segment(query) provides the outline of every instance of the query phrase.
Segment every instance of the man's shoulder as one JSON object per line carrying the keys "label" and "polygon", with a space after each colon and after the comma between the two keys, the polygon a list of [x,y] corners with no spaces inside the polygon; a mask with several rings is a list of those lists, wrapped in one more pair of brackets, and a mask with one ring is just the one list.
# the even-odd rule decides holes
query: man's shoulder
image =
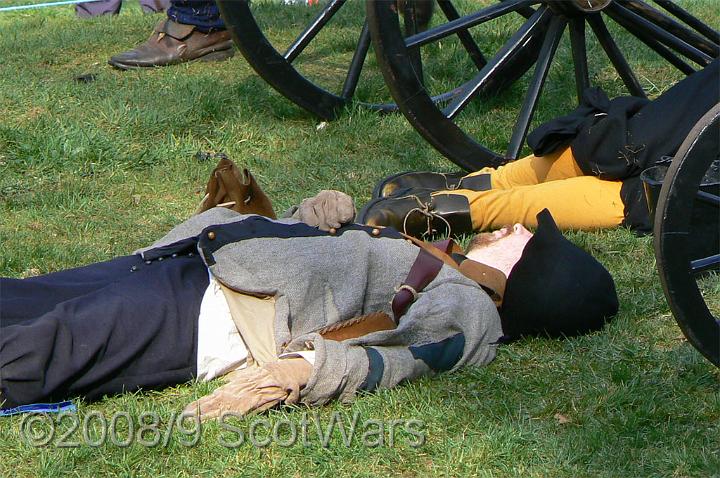
{"label": "man's shoulder", "polygon": [[[197,236],[204,230],[210,227],[240,222],[250,218],[259,216],[241,214],[228,208],[216,207],[193,216],[184,221],[173,228],[168,233],[148,247],[135,251],[135,253],[141,253],[147,250],[171,244],[188,238]],[[292,218],[290,221],[295,222]],[[288,220],[280,220],[284,222]]]}

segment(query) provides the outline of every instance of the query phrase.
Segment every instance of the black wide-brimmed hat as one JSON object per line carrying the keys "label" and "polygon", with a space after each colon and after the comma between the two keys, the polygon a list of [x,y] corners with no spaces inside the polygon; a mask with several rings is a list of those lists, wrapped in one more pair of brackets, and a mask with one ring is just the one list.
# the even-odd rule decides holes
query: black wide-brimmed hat
{"label": "black wide-brimmed hat", "polygon": [[618,312],[618,300],[614,282],[609,272],[592,256],[566,239],[559,230],[548,210],[544,209],[537,215],[538,225],[537,230],[524,249],[520,259],[511,270],[507,281],[503,304],[500,311],[505,339],[513,340],[525,336],[576,336],[600,329]]}

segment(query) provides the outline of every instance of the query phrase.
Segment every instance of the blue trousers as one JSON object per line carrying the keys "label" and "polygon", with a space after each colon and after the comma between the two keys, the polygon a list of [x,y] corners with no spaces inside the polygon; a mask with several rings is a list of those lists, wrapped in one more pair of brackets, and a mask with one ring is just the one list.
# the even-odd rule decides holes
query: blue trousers
{"label": "blue trousers", "polygon": [[0,278],[0,390],[5,408],[37,402],[58,401],[79,395],[91,400],[125,391],[164,387],[188,381],[196,374],[197,346],[197,324],[202,298],[209,282],[207,269],[198,255],[183,254],[146,262],[139,255],[127,256],[83,267],[25,279]]}
{"label": "blue trousers", "polygon": [[214,0],[171,0],[171,5],[167,12],[168,17],[172,20],[184,24],[195,25],[200,32],[210,32],[225,29],[225,25],[220,15],[218,7]]}

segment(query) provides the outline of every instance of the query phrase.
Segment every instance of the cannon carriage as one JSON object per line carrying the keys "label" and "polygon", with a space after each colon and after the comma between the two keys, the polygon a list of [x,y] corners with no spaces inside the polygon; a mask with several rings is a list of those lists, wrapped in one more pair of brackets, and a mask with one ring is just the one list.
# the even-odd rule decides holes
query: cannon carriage
{"label": "cannon carriage", "polygon": [[[570,64],[565,71],[573,77],[578,99],[594,78],[589,57],[604,57],[604,71],[612,71],[630,95],[647,97],[648,71],[622,50],[621,36],[653,52],[663,64],[662,70],[688,75],[720,57],[720,34],[675,3],[669,0],[493,0],[481,2],[438,0],[433,23],[426,29],[419,25],[417,9],[431,0],[368,0],[362,10],[355,1],[333,0],[304,11],[296,37],[279,41],[272,35],[270,23],[259,18],[256,1],[217,0],[225,21],[243,55],[261,77],[287,98],[325,121],[335,119],[366,81],[377,93],[355,102],[382,112],[400,111],[427,142],[456,165],[471,172],[486,166],[498,166],[518,158],[541,99],[550,68],[557,60],[563,34],[568,31]],[[720,121],[720,106],[714,107],[695,126],[650,195],[650,205],[655,211],[655,250],[662,286],[673,314],[688,341],[716,366],[720,366],[720,306],[708,298],[717,287],[720,264]],[[482,111],[482,104],[494,101],[494,95],[513,84],[521,84],[515,124],[504,143],[507,149],[495,152],[476,121],[465,119]],[[343,22],[348,31],[345,56],[336,57],[330,72],[304,69],[303,56],[314,57],[322,65],[331,53],[324,47],[312,49],[324,30],[333,22]],[[452,77],[433,68],[438,62],[452,65]],[[450,37],[457,43],[451,47],[446,43]]]}

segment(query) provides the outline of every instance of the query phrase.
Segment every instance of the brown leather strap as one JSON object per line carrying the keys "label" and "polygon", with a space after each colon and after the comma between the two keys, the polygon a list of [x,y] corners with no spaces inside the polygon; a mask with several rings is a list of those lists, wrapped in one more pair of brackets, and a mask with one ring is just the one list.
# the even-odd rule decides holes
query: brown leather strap
{"label": "brown leather strap", "polygon": [[193,25],[189,25],[176,22],[169,19],[164,19],[157,24],[154,31],[157,33],[167,35],[177,40],[181,41],[190,36],[197,27]]}
{"label": "brown leather strap", "polygon": [[[445,262],[430,252],[431,248],[421,247],[417,257],[410,270],[407,277],[402,285],[400,286],[392,300],[391,306],[395,322],[399,323],[400,318],[404,315],[410,305],[417,300],[419,293],[436,277]],[[437,243],[432,246],[447,255],[447,251],[451,250],[454,243],[451,239]]]}
{"label": "brown leather strap", "polygon": [[420,247],[420,251],[406,279],[394,296],[392,303],[392,308],[394,319],[384,312],[377,312],[368,314],[327,326],[317,331],[324,339],[339,341],[362,336],[373,332],[394,329],[411,304],[417,299],[417,295],[436,277],[445,262],[468,277],[479,283],[490,295],[498,307],[501,303],[504,292],[506,279],[502,272],[489,266],[470,260],[465,260],[459,267],[448,254],[459,251],[459,247],[450,238],[448,240],[430,244],[416,240],[412,241]]}
{"label": "brown leather strap", "polygon": [[420,248],[425,250],[451,267],[458,269],[458,265],[449,254],[456,252],[463,252],[451,239],[444,241],[433,243],[428,243],[420,240],[408,235],[400,233],[403,237]]}
{"label": "brown leather strap", "polygon": [[446,239],[446,240],[430,243],[434,249],[438,250],[447,256],[453,252],[457,252],[461,250],[459,248],[456,244],[453,239]]}
{"label": "brown leather strap", "polygon": [[456,247],[452,239],[434,243],[427,249],[422,247],[406,279],[394,296],[392,303],[392,308],[394,320],[387,314],[383,312],[377,312],[364,315],[328,326],[317,332],[326,339],[340,341],[365,335],[372,332],[384,330],[390,330],[395,328],[411,303],[417,299],[417,294],[421,291],[435,278],[442,267],[444,261],[427,251],[434,249],[446,255]]}
{"label": "brown leather strap", "polygon": [[460,265],[459,269],[462,274],[476,282],[486,291],[497,307],[502,305],[507,279],[503,272],[490,266],[466,258]]}
{"label": "brown leather strap", "polygon": [[502,304],[507,280],[503,272],[490,266],[467,259],[462,262],[460,266],[449,256],[450,253],[463,251],[451,240],[443,241],[439,243],[429,244],[412,237],[402,234],[405,238],[419,247],[441,260],[446,264],[460,271],[464,275],[477,283],[486,290],[498,308]]}

